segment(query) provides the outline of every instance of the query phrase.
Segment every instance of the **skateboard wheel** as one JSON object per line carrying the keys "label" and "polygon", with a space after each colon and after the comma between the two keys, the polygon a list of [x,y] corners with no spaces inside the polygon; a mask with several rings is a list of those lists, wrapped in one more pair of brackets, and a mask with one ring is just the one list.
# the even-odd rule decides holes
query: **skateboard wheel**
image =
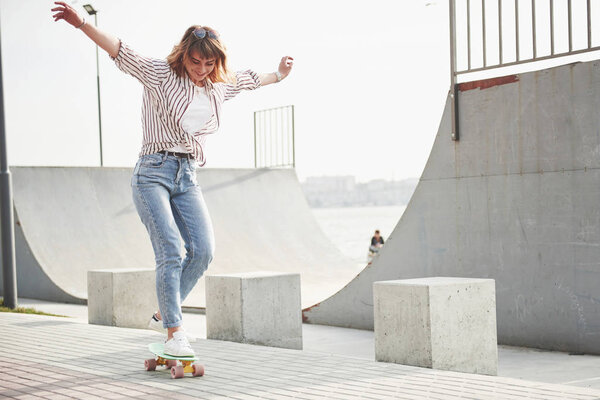
{"label": "skateboard wheel", "polygon": [[156,367],[157,364],[155,359],[146,359],[144,365],[145,363],[145,367],[146,371],[153,371],[157,368]]}
{"label": "skateboard wheel", "polygon": [[193,371],[192,375],[195,377],[204,375],[204,366],[203,366],[199,364],[194,364],[192,365]]}
{"label": "skateboard wheel", "polygon": [[174,379],[178,379],[184,377],[184,370],[183,366],[176,366],[171,368],[171,377]]}
{"label": "skateboard wheel", "polygon": [[175,360],[166,360],[166,364],[165,364],[167,368],[169,368],[176,367],[177,365],[177,361]]}

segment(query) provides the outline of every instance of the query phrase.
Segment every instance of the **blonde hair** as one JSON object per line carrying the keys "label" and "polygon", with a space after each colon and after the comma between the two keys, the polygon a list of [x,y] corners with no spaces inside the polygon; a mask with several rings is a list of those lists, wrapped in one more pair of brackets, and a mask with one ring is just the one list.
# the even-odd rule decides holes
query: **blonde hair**
{"label": "blonde hair", "polygon": [[[185,63],[189,61],[191,51],[197,51],[202,58],[211,59],[215,58],[215,67],[208,77],[211,82],[230,82],[235,80],[227,66],[227,58],[225,46],[221,43],[217,32],[211,28],[206,26],[193,25],[186,30],[179,44],[175,45],[172,51],[167,58],[169,65],[179,77],[185,76],[186,72],[185,67]],[[204,29],[206,32],[206,36],[200,40],[193,32],[197,29]]]}

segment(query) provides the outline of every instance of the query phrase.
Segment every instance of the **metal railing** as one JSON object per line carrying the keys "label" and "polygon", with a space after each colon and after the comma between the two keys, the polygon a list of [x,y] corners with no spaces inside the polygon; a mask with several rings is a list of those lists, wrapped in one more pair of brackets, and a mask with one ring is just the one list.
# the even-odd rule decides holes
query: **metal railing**
{"label": "metal railing", "polygon": [[[566,5],[566,21],[562,20],[567,26],[568,50],[557,53],[555,35],[557,30],[555,24],[557,20],[555,0],[458,0],[466,11],[460,15],[466,23],[466,69],[457,69],[457,18],[456,7],[457,0],[449,0],[450,32],[450,56],[451,72],[452,140],[459,140],[458,117],[458,76],[471,73],[513,66],[530,63],[600,50],[600,46],[592,46],[592,0],[575,0],[576,5],[581,6],[585,3],[587,34],[586,46],[575,47],[574,42],[573,27],[583,25],[581,20],[574,21],[573,10],[573,0],[558,0],[559,5]],[[523,37],[520,30],[522,25],[529,25],[531,36],[529,44],[531,51],[532,57],[523,57],[522,47]],[[481,36],[477,38],[472,29],[472,2],[481,7],[481,15],[476,16],[481,28]],[[472,42],[476,37],[481,43],[481,49],[480,66],[473,66],[473,49]],[[509,35],[508,29],[514,30],[509,34],[514,36],[514,54],[507,56],[504,37]],[[547,24],[548,28],[543,33],[538,25],[540,19],[537,10],[541,6],[549,11],[540,17],[548,17]],[[490,23],[497,24],[497,41],[491,43],[488,37]],[[489,64],[488,55],[497,55],[489,52],[490,46],[496,46],[498,63]],[[550,42],[549,51],[545,54],[541,52],[538,45],[545,40]],[[508,8],[514,16],[514,22],[502,20]],[[519,12],[525,5],[530,16],[522,17]],[[490,21],[490,14],[495,15],[496,21]]]}
{"label": "metal railing", "polygon": [[254,112],[254,150],[255,168],[278,167],[290,167],[295,168],[295,138],[294,105],[285,106],[257,111]]}

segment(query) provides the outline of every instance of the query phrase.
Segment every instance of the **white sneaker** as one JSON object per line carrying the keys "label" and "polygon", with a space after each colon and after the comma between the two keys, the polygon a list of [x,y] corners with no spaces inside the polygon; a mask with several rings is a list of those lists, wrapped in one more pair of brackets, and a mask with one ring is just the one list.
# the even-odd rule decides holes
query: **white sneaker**
{"label": "white sneaker", "polygon": [[[148,328],[162,334],[166,335],[168,334],[167,329],[163,327],[163,325],[162,320],[158,319],[156,314],[153,314],[153,315],[148,324]],[[191,343],[196,342],[197,338],[193,335],[186,332],[186,336],[187,340]]]}
{"label": "white sneaker", "polygon": [[167,334],[167,329],[163,327],[163,325],[162,321],[157,318],[156,314],[153,314],[148,324],[148,328],[156,331],[162,334],[168,335]]}
{"label": "white sneaker", "polygon": [[178,331],[173,333],[173,338],[169,340],[165,343],[164,350],[165,354],[177,357],[195,356],[195,354],[189,343],[187,339],[184,331]]}

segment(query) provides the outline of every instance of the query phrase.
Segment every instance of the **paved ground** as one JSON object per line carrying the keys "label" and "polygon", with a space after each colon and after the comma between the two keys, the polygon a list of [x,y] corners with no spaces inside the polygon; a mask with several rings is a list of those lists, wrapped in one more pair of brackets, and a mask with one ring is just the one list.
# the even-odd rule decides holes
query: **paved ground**
{"label": "paved ground", "polygon": [[[567,353],[532,349],[508,346],[498,346],[499,356],[498,375],[503,377],[514,378],[550,383],[563,384],[594,388],[600,390],[600,356],[586,355],[571,355]],[[318,325],[303,324],[303,348],[308,351],[346,356],[368,360],[374,360],[374,335],[372,331],[349,329]],[[86,323],[88,319],[86,306],[56,303],[27,299],[19,299],[19,305],[33,307],[46,312],[69,316],[78,321]],[[206,327],[204,315],[184,313],[184,318],[187,330],[200,338],[206,338]]]}
{"label": "paved ground", "polygon": [[85,399],[158,398],[252,399],[256,398],[277,399],[390,399],[456,399],[600,399],[600,390],[504,378],[439,371],[371,361],[359,358],[306,350],[302,351],[279,349],[201,339],[192,345],[206,367],[206,376],[199,378],[170,379],[168,371],[145,372],[142,361],[151,356],[146,345],[162,336],[150,331],[90,325],[74,319],[2,313],[0,317],[0,330],[3,339],[0,345],[0,397],[24,399]]}

